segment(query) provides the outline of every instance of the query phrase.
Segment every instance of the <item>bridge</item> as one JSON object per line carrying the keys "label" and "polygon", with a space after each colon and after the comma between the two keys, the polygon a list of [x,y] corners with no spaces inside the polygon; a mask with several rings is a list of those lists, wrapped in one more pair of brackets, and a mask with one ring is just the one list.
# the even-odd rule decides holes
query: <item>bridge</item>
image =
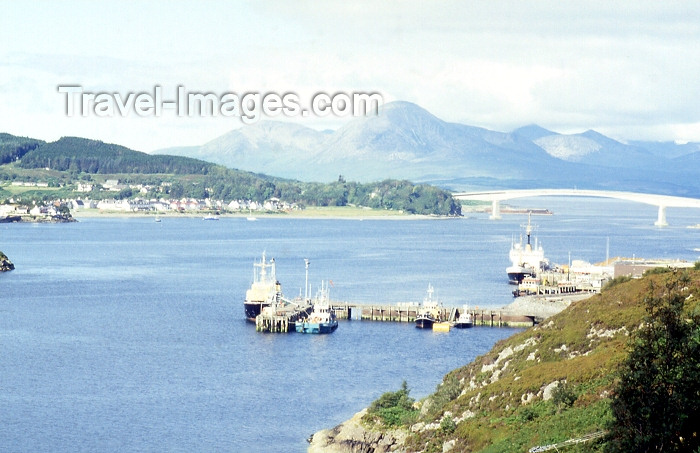
{"label": "bridge", "polygon": [[658,215],[655,226],[667,226],[666,213],[666,207],[700,208],[700,199],[652,194],[615,191],[593,190],[563,189],[529,189],[527,190],[494,190],[490,191],[454,193],[453,198],[460,200],[487,201],[492,202],[492,210],[491,219],[500,219],[500,202],[511,199],[547,196],[564,196],[610,198],[618,199],[658,206]]}

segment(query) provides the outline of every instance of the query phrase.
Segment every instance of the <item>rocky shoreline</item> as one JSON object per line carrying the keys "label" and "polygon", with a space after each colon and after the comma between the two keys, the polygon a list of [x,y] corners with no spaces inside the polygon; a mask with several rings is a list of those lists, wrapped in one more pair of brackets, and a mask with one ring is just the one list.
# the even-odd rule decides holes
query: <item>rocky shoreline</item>
{"label": "rocky shoreline", "polygon": [[15,266],[3,252],[0,252],[0,272],[5,272],[10,271],[15,269]]}
{"label": "rocky shoreline", "polygon": [[[400,452],[405,451],[404,442],[410,431],[397,429],[382,431],[368,429],[362,422],[362,418],[367,412],[367,407],[346,421],[330,429],[318,431],[309,438],[308,453],[377,453]],[[519,310],[524,310],[546,319],[566,309],[573,302],[591,297],[593,294],[577,294],[573,295],[529,296],[518,297],[509,305],[503,308]],[[430,427],[419,423],[411,427],[411,431],[417,431],[429,428],[436,429],[439,425]],[[443,452],[449,451],[455,446],[454,441],[443,444]],[[463,414],[461,418],[467,418],[474,414]],[[427,400],[423,405],[426,407],[431,403]]]}
{"label": "rocky shoreline", "polygon": [[78,222],[72,216],[68,215],[40,216],[30,215],[15,215],[11,216],[9,215],[3,218],[0,218],[0,223],[61,223]]}
{"label": "rocky shoreline", "polygon": [[397,447],[402,445],[408,433],[404,430],[397,430],[375,431],[366,429],[361,422],[362,418],[367,412],[366,407],[350,419],[331,429],[327,429],[316,432],[309,440],[308,453],[382,453],[398,451]]}

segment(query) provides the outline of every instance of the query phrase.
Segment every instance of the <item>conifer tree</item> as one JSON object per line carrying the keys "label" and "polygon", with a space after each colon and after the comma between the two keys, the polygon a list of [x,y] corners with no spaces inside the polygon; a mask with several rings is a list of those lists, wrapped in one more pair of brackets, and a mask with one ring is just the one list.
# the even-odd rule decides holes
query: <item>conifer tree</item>
{"label": "conifer tree", "polygon": [[686,308],[692,298],[700,296],[688,292],[689,274],[675,271],[665,275],[662,284],[655,284],[652,279],[645,302],[647,314],[644,323],[634,335],[630,354],[623,364],[612,401],[613,420],[609,429],[609,452],[700,452],[700,362],[700,313],[696,310],[690,314]]}

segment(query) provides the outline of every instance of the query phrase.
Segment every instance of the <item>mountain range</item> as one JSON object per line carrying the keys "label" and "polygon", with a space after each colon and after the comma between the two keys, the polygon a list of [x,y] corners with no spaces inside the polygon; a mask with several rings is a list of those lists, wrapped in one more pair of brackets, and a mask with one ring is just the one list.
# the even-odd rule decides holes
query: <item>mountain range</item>
{"label": "mountain range", "polygon": [[295,124],[272,121],[263,121],[231,131],[200,146],[159,150],[157,154],[172,154],[193,157],[238,169],[307,181],[334,181],[341,175],[349,180],[374,181],[388,178],[407,179],[458,190],[477,190],[483,188],[528,188],[547,187],[627,190],[700,197],[700,143],[676,144],[672,142],[620,142],[592,130],[577,134],[560,134],[535,125],[526,126],[510,132],[500,132],[462,124],[443,121],[416,104],[399,101],[385,104],[379,115],[357,118],[335,131],[320,131]]}

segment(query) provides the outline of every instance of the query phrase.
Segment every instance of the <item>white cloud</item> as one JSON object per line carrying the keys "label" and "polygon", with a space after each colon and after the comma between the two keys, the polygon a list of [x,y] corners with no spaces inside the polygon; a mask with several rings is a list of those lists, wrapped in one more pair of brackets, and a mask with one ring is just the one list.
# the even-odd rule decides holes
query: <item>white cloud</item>
{"label": "white cloud", "polygon": [[[441,118],[505,131],[532,122],[562,132],[592,128],[625,139],[648,138],[698,140],[700,89],[695,80],[700,68],[700,4],[681,2],[611,2],[509,1],[428,3],[415,1],[397,3],[285,1],[238,3],[215,1],[196,7],[184,3],[154,2],[79,2],[57,5],[49,2],[24,5],[3,2],[0,23],[0,119],[5,131],[51,139],[69,133],[119,142],[145,150],[206,141],[241,124],[230,119],[130,118],[122,120],[68,119],[61,115],[58,84],[77,83],[91,89],[123,92],[147,90],[157,83],[169,91],[180,84],[197,91],[276,92],[296,91],[304,100],[319,91],[380,91],[387,101],[399,99],[415,102]],[[316,128],[338,127],[343,121],[337,118],[297,120]]]}

